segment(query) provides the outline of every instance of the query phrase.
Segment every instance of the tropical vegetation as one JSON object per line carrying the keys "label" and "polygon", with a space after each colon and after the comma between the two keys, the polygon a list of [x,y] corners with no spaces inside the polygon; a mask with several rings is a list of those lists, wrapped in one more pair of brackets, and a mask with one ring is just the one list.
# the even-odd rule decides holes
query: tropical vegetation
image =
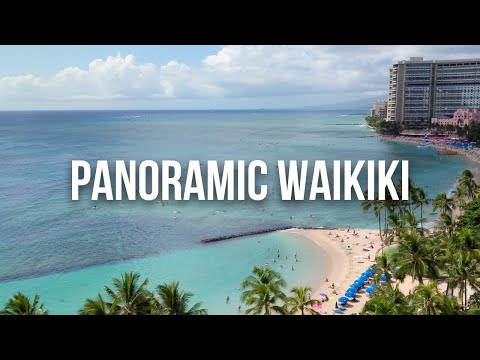
{"label": "tropical vegetation", "polygon": [[[378,283],[382,274],[389,280],[389,274],[394,274],[396,284],[390,281],[382,282],[373,293],[371,299],[366,303],[362,313],[382,315],[407,314],[429,315],[448,314],[480,314],[480,235],[480,191],[472,172],[466,169],[458,179],[456,188],[451,197],[444,192],[432,199],[433,209],[440,212],[437,229],[429,230],[416,226],[416,214],[420,209],[420,217],[423,217],[423,206],[429,202],[424,190],[410,182],[409,187],[410,197],[408,202],[387,200],[381,201],[373,201],[365,200],[362,205],[364,211],[374,210],[375,216],[380,217],[382,213],[374,207],[386,209],[387,223],[392,229],[395,251],[391,256],[378,256],[373,267],[377,275],[375,279]],[[408,294],[402,293],[400,284],[408,278],[419,285]],[[385,239],[388,228],[379,220],[379,230]]]}
{"label": "tropical vegetation", "polygon": [[[155,293],[147,290],[148,279],[141,279],[140,273],[126,272],[119,277],[112,280],[112,285],[104,287],[105,294],[100,293],[94,298],[87,298],[77,314],[84,315],[207,315],[207,310],[203,308],[201,301],[190,306],[190,302],[194,294],[181,289],[179,282],[166,283],[158,285]],[[41,302],[38,293],[31,299],[26,295],[19,292],[9,299],[1,311],[0,315],[47,315],[48,311]]]}

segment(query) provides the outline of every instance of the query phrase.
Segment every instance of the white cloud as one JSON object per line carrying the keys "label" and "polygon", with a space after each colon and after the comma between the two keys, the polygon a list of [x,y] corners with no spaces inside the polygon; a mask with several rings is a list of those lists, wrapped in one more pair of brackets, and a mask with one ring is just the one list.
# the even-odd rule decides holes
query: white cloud
{"label": "white cloud", "polygon": [[[80,104],[84,108],[146,107],[150,108],[175,107],[175,103],[187,108],[190,101],[192,108],[201,101],[208,101],[214,108],[216,103],[228,104],[249,103],[245,99],[255,99],[255,104],[260,104],[262,98],[292,97],[296,99],[300,96],[330,99],[337,98],[339,103],[343,98],[368,97],[385,97],[388,79],[388,69],[392,63],[413,56],[422,56],[427,59],[478,58],[480,54],[480,46],[343,46],[226,46],[216,53],[206,57],[201,63],[188,66],[179,59],[170,61],[165,64],[138,63],[132,54],[123,57],[119,55],[93,60],[86,68],[72,66],[61,70],[51,77],[41,77],[34,74],[25,74],[0,78],[0,108],[28,107],[33,108],[79,108]],[[278,108],[284,103],[279,101]],[[298,105],[316,105],[299,103]]]}

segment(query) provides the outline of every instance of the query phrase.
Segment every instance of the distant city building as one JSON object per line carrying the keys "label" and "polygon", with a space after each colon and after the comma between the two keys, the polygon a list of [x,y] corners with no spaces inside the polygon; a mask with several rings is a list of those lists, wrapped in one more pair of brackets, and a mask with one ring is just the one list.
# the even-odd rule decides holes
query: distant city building
{"label": "distant city building", "polygon": [[460,109],[454,112],[453,118],[432,118],[432,124],[438,124],[443,126],[450,125],[463,127],[468,126],[474,123],[480,123],[480,108],[470,108],[468,109]]}
{"label": "distant city building", "polygon": [[389,89],[387,111],[387,120],[412,125],[416,124],[429,123],[432,118],[451,118],[457,109],[461,109],[480,106],[480,59],[452,60],[425,60],[421,57],[413,57],[409,60],[397,62],[390,70]]}
{"label": "distant city building", "polygon": [[370,116],[374,116],[386,119],[387,115],[387,101],[376,101],[374,104],[372,109],[371,110]]}

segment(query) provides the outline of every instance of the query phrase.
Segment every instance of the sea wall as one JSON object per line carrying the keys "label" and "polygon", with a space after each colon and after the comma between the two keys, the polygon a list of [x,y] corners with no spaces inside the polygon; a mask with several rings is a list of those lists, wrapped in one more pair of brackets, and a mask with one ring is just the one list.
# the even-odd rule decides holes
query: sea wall
{"label": "sea wall", "polygon": [[313,229],[320,229],[333,230],[336,228],[326,227],[313,227],[293,226],[288,226],[271,228],[253,231],[237,234],[218,237],[201,240],[201,243],[205,244],[215,242],[227,240],[237,238],[256,235],[262,234],[291,229],[293,228],[300,229],[306,229],[304,230]]}

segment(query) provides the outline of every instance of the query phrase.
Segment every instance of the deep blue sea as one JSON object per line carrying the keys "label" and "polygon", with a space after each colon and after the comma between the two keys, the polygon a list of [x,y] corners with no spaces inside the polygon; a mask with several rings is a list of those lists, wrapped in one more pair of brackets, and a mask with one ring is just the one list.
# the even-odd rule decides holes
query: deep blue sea
{"label": "deep blue sea", "polygon": [[[373,214],[363,214],[358,201],[281,201],[276,166],[277,160],[370,160],[410,160],[410,175],[417,184],[425,187],[430,196],[452,188],[459,173],[471,165],[461,157],[438,156],[433,149],[380,141],[363,123],[364,116],[335,111],[130,111],[60,112],[0,112],[0,305],[16,291],[39,292],[52,313],[75,313],[86,297],[95,296],[112,278],[127,270],[141,271],[153,284],[178,279],[187,289],[195,292],[195,300],[203,300],[210,313],[236,313],[238,305],[238,285],[254,265],[262,265],[272,257],[269,248],[276,246],[288,253],[298,252],[302,260],[293,272],[287,265],[283,271],[290,285],[302,283],[314,286],[322,271],[320,250],[304,239],[282,233],[255,236],[203,246],[201,239],[291,225],[376,227]],[[85,159],[93,164],[98,160],[178,160],[183,166],[195,159],[206,165],[207,160],[264,160],[269,166],[269,174],[260,179],[268,185],[270,193],[265,201],[170,201],[164,204],[141,201],[90,201],[86,191],[78,202],[71,201],[71,160]],[[223,301],[228,294],[233,300],[228,305]]]}

